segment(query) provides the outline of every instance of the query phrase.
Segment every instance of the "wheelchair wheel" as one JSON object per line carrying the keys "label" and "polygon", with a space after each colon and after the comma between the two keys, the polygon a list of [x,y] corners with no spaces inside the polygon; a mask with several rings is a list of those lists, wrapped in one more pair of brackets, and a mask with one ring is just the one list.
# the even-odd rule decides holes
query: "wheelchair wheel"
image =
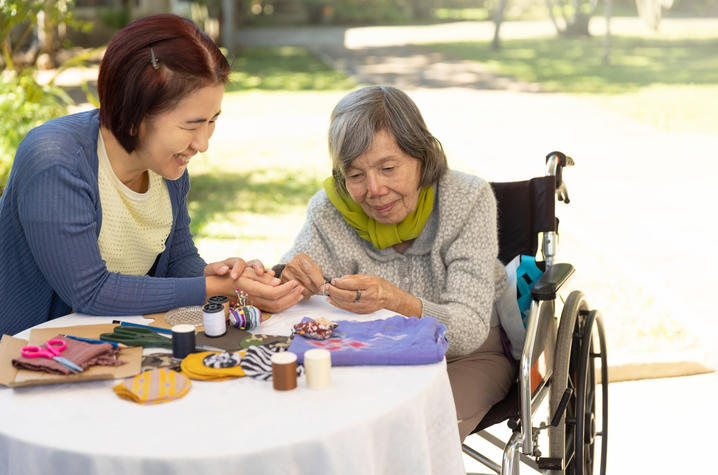
{"label": "wheelchair wheel", "polygon": [[[602,404],[601,432],[596,432],[596,382],[594,358],[601,358],[602,381],[607,382],[607,372],[605,339],[600,315],[595,311],[589,311],[587,302],[583,293],[575,290],[569,296],[564,306],[559,324],[553,373],[549,399],[550,413],[554,414],[566,389],[570,388],[572,393],[563,416],[557,427],[549,428],[550,456],[564,459],[565,472],[555,471],[551,473],[564,473],[574,475],[593,474],[596,436],[601,435],[601,465],[596,473],[605,474],[607,441],[607,384],[602,384],[601,400]],[[594,330],[598,341],[599,353],[595,353]]]}

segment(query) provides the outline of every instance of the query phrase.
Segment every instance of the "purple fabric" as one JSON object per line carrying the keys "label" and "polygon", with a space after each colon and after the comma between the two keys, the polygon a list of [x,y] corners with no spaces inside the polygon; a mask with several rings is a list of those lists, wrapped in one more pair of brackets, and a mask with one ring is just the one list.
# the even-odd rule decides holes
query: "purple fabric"
{"label": "purple fabric", "polygon": [[[304,354],[307,350],[319,348],[331,351],[332,366],[381,365],[414,365],[435,363],[442,360],[448,347],[448,342],[445,336],[446,328],[433,317],[410,318],[397,315],[384,320],[360,321],[339,321],[332,337],[326,340],[309,339],[297,334],[287,350],[297,354],[299,364],[302,363]],[[310,321],[307,316],[301,321]]]}

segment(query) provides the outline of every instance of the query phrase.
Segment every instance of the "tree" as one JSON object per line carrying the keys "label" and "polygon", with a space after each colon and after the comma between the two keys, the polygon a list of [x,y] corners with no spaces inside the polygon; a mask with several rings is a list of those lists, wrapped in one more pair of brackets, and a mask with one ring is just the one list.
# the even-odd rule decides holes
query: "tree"
{"label": "tree", "polygon": [[[671,8],[673,4],[673,0],[635,0],[638,13],[648,27],[657,31],[661,19],[663,9],[667,9]],[[612,0],[604,0],[605,6],[604,13],[606,26],[606,30],[604,38],[604,50],[602,60],[603,64],[610,64],[611,32],[610,28]]]}
{"label": "tree", "polygon": [[494,6],[493,11],[494,33],[491,45],[493,50],[500,50],[500,28],[503,22],[505,9],[507,5],[507,0],[498,0]]}
{"label": "tree", "polygon": [[589,23],[590,19],[595,12],[598,5],[598,0],[545,0],[550,18],[559,34],[563,36],[589,36]]}
{"label": "tree", "polygon": [[[0,70],[0,188],[6,182],[14,154],[21,140],[30,129],[49,119],[66,113],[67,107],[72,101],[64,91],[55,85],[53,79],[47,84],[41,84],[36,80],[37,60],[42,49],[37,36],[39,29],[52,30],[70,24],[85,28],[85,24],[75,21],[72,15],[72,0],[61,1],[41,0],[24,0],[16,1],[0,0],[0,47],[2,51],[2,61]],[[77,58],[66,67],[85,58]]]}

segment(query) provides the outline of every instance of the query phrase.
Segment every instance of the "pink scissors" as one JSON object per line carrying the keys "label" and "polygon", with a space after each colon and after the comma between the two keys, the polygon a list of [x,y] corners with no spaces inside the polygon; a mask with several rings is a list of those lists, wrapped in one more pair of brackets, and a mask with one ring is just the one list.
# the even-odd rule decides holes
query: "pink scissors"
{"label": "pink scissors", "polygon": [[61,356],[61,353],[65,350],[67,345],[66,342],[58,338],[54,338],[47,341],[44,346],[24,346],[21,351],[22,356],[29,358],[43,358],[54,359],[69,369],[74,373],[84,371],[82,368],[69,360]]}

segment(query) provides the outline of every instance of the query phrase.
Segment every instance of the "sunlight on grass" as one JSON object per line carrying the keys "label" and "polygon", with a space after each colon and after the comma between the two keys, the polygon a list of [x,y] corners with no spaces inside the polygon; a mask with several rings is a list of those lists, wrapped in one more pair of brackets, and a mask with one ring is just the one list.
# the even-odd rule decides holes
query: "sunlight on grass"
{"label": "sunlight on grass", "polygon": [[663,129],[676,132],[690,132],[712,134],[718,134],[718,85],[709,86],[707,85],[699,86],[694,85],[676,86],[656,85],[642,89],[636,93],[620,95],[583,95],[584,98],[622,114],[643,122],[653,124]]}
{"label": "sunlight on grass", "polygon": [[203,237],[230,238],[236,236],[237,232],[232,223],[237,221],[237,217],[244,213],[260,215],[280,215],[304,210],[308,200],[320,187],[319,179],[310,175],[303,175],[295,171],[285,171],[259,168],[240,173],[226,173],[222,174],[206,173],[193,176],[191,180],[191,190],[188,198],[190,211],[192,218],[191,228],[194,235]]}
{"label": "sunlight on grass", "polygon": [[537,84],[545,91],[576,94],[633,118],[668,130],[713,133],[718,132],[718,123],[715,112],[718,106],[718,57],[714,53],[718,48],[718,31],[712,38],[671,40],[639,37],[613,36],[610,65],[602,65],[603,49],[603,37],[577,39],[549,38],[504,41],[501,51],[493,51],[487,43],[471,42],[431,45],[431,48],[463,59],[480,61],[493,72]]}
{"label": "sunlight on grass", "polygon": [[437,8],[433,10],[436,19],[454,21],[460,20],[479,21],[491,20],[491,15],[488,9],[484,8],[465,8],[461,9],[443,8]]}
{"label": "sunlight on grass", "polygon": [[356,86],[356,82],[342,73],[330,68],[318,58],[310,53],[305,48],[285,46],[270,48],[243,48],[232,62],[233,71],[226,91],[249,90],[257,89],[266,90],[290,90],[294,91],[341,90],[350,89]]}
{"label": "sunlight on grass", "polygon": [[574,93],[628,93],[656,84],[718,84],[718,57],[713,53],[718,47],[718,39],[673,41],[626,37],[614,37],[610,65],[603,65],[601,61],[603,50],[603,38],[576,39],[556,38],[504,41],[502,51],[493,51],[487,43],[469,43],[433,44],[432,48],[460,58],[484,62],[496,73],[515,77],[525,81],[540,81],[548,91]]}

